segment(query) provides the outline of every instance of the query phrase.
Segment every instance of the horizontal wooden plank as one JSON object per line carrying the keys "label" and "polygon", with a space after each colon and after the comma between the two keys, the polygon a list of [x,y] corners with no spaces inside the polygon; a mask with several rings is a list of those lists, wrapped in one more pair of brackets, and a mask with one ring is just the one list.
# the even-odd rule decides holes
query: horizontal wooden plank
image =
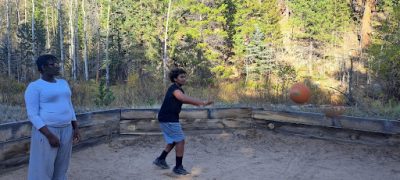
{"label": "horizontal wooden plank", "polygon": [[26,138],[28,139],[22,139],[18,141],[11,142],[0,144],[0,162],[6,161],[6,160],[19,157],[26,155],[28,155],[30,144],[30,138]]}
{"label": "horizontal wooden plank", "polygon": [[137,120],[133,121],[129,120],[121,120],[120,123],[120,133],[124,134],[124,133],[140,131],[145,132],[160,131],[158,120],[153,119],[151,120],[145,119],[147,120]]}
{"label": "horizontal wooden plank", "polygon": [[3,124],[0,125],[0,143],[2,143],[28,137],[30,137],[32,127],[30,122],[28,121],[25,121],[21,122],[15,122],[11,123]]}
{"label": "horizontal wooden plank", "polygon": [[156,119],[158,112],[158,110],[156,109],[124,109],[122,110],[121,111],[121,120],[128,120],[145,119]]}
{"label": "horizontal wooden plank", "polygon": [[118,108],[118,110],[114,110],[95,112],[91,112],[77,115],[77,119],[80,127],[90,126],[96,124],[112,121],[113,121],[116,123],[118,123],[120,121],[121,117],[121,112]]}
{"label": "horizontal wooden plank", "polygon": [[179,117],[182,119],[207,119],[209,115],[209,111],[206,109],[183,109],[180,114]]}
{"label": "horizontal wooden plank", "polygon": [[[182,119],[180,120],[182,127],[184,131],[202,130],[213,129],[223,129],[232,128],[230,129],[239,128],[248,128],[252,127],[253,121],[247,117],[247,119],[243,118],[237,119]],[[133,121],[129,120],[122,120],[120,124],[120,134],[128,134],[144,132],[149,132],[147,133],[156,132],[160,132],[161,130],[159,126],[159,121],[152,119],[154,120],[137,120]]]}
{"label": "horizontal wooden plank", "polygon": [[253,113],[253,118],[255,119],[272,121],[279,122],[299,124],[309,125],[338,128],[370,132],[390,134],[400,134],[400,123],[399,121],[380,119],[365,118],[344,116],[340,116],[333,118],[329,118],[322,114],[318,113],[296,112],[282,112],[262,110],[254,110]]}
{"label": "horizontal wooden plank", "polygon": [[209,108],[210,114],[210,118],[212,119],[231,118],[251,118],[252,116],[252,109],[250,108],[211,108],[210,110]]}

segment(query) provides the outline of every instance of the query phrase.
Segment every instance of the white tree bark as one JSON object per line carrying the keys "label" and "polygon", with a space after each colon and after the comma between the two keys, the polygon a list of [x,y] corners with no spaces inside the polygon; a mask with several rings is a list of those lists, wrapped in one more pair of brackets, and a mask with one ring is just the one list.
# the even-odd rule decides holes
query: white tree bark
{"label": "white tree bark", "polygon": [[84,41],[83,58],[84,62],[85,80],[88,81],[89,79],[88,67],[87,50],[87,41],[88,43],[87,36],[87,20],[85,8],[85,0],[82,0],[81,7],[82,5],[83,21],[83,29]]}
{"label": "white tree bark", "polygon": [[169,2],[167,12],[167,17],[165,26],[164,43],[163,60],[163,83],[165,88],[167,84],[167,79],[168,68],[167,64],[168,64],[167,44],[168,38],[168,29],[170,13],[171,8],[172,0],[169,0]]}
{"label": "white tree bark", "polygon": [[27,0],[24,0],[24,22],[27,23],[27,15],[28,17],[27,10]]}
{"label": "white tree bark", "polygon": [[55,10],[57,6],[57,3],[56,5],[55,0],[51,0],[51,6],[52,4],[51,8],[52,6],[51,11],[51,19],[52,35],[53,39],[57,38],[56,37],[56,26],[55,28],[56,21],[55,14]]}
{"label": "white tree bark", "polygon": [[[15,63],[16,67],[16,71],[17,79],[19,82],[22,78],[22,70],[21,66],[22,62],[21,50],[19,50],[18,53],[18,57],[19,61]],[[20,0],[16,0],[15,2],[17,15],[17,27],[16,29],[18,30],[21,23],[20,8]],[[17,35],[16,37],[16,43],[19,44],[20,44],[20,39]]]}
{"label": "white tree bark", "polygon": [[11,44],[11,29],[9,13],[10,10],[9,5],[10,7],[9,0],[6,0],[6,13],[7,29],[7,55],[8,71],[8,77],[12,78],[10,77],[12,76],[11,67],[11,55],[12,51]]}
{"label": "white tree bark", "polygon": [[35,0],[32,0],[32,16],[31,14],[32,20],[32,30],[31,34],[32,42],[32,61],[34,65],[35,63],[35,62],[37,54],[36,50],[36,46],[35,43],[36,45],[35,29],[35,15],[34,17],[35,9]]}
{"label": "white tree bark", "polygon": [[48,8],[49,2],[48,4],[47,0],[45,0],[44,2],[43,0],[43,5],[45,8],[45,13],[46,29],[46,47],[45,45],[46,50],[50,49],[50,36],[49,23],[48,12]]}
{"label": "white tree bark", "polygon": [[70,0],[70,5],[69,10],[70,10],[69,14],[69,18],[70,40],[70,48],[69,46],[70,54],[69,52],[70,56],[72,65],[71,71],[71,75],[73,78],[73,80],[76,80],[76,73],[75,60],[76,62],[75,55],[75,37],[74,20],[74,0]]}
{"label": "white tree bark", "polygon": [[109,21],[110,17],[111,4],[112,0],[108,1],[107,19],[107,23],[106,27],[107,31],[106,36],[106,57],[105,61],[106,69],[106,87],[109,87],[109,68],[110,64],[109,55],[109,36],[110,26],[109,28],[110,20]]}
{"label": "white tree bark", "polygon": [[19,3],[20,5],[20,0],[16,0],[15,2],[17,15],[17,22],[18,20],[17,24],[18,26],[21,22],[20,15],[20,11],[19,7],[20,9]]}
{"label": "white tree bark", "polygon": [[79,9],[78,0],[75,0],[74,5],[74,11],[75,9],[74,18],[74,45],[75,49],[74,54],[75,59],[74,64],[74,80],[78,79],[77,78],[79,61],[78,51],[79,53],[79,46],[78,25],[78,21]]}
{"label": "white tree bark", "polygon": [[58,0],[57,8],[58,14],[58,19],[59,35],[60,53],[61,69],[61,73],[64,77],[65,73],[65,67],[64,50],[64,45],[63,43],[64,39],[62,21],[62,0]]}

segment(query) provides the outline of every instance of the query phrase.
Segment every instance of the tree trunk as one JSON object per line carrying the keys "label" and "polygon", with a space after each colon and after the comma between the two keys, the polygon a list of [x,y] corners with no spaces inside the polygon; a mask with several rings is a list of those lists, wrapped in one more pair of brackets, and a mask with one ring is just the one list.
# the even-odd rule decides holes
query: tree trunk
{"label": "tree trunk", "polygon": [[28,17],[27,12],[27,0],[25,0],[24,3],[25,7],[24,5],[24,19],[25,17],[24,22],[27,23],[27,15]]}
{"label": "tree trunk", "polygon": [[82,0],[82,4],[81,4],[83,16],[83,26],[84,44],[83,54],[84,66],[85,80],[88,81],[89,79],[88,67],[87,50],[87,41],[88,43],[87,36],[87,20],[85,8],[85,0]]}
{"label": "tree trunk", "polygon": [[348,83],[348,95],[347,93],[348,103],[350,105],[355,105],[355,101],[353,97],[353,96],[352,92],[353,93],[352,89],[353,85],[353,70],[354,66],[353,65],[355,58],[360,58],[358,57],[350,57],[350,68],[348,74],[349,72]]}
{"label": "tree trunk", "polygon": [[168,8],[167,12],[167,16],[165,28],[164,44],[163,59],[163,83],[165,88],[167,85],[167,81],[168,65],[167,67],[168,62],[167,47],[168,36],[168,32],[169,20],[171,7],[172,1],[173,0],[169,0]]}
{"label": "tree trunk", "polygon": [[310,39],[309,54],[308,64],[308,68],[309,76],[312,76],[313,72],[313,59],[312,61],[313,57],[313,42],[311,38]]}
{"label": "tree trunk", "polygon": [[372,9],[374,8],[375,4],[375,0],[365,0],[364,6],[364,10],[362,18],[361,27],[361,40],[360,38],[361,48],[363,49],[367,47],[371,42],[371,36],[370,38],[372,31],[371,23],[372,15]]}
{"label": "tree trunk", "polygon": [[100,28],[98,28],[97,31],[97,52],[96,63],[97,61],[96,66],[96,83],[100,82],[99,81],[100,75],[100,58],[101,54],[100,45]]}
{"label": "tree trunk", "polygon": [[100,42],[101,38],[100,36],[101,34],[100,29],[101,25],[100,21],[101,17],[101,11],[102,9],[97,6],[97,10],[95,11],[98,19],[97,31],[96,34],[97,48],[96,65],[96,83],[99,83],[100,78],[100,74],[101,66],[100,67],[101,48],[100,50],[101,46]]}
{"label": "tree trunk", "polygon": [[9,0],[6,0],[6,13],[7,29],[7,55],[8,71],[8,76],[10,79],[12,75],[11,68],[11,55],[12,51],[11,44],[11,29],[9,13],[10,10],[9,5],[10,7]]}
{"label": "tree trunk", "polygon": [[20,16],[20,8],[19,10],[20,6],[19,8],[20,0],[16,0],[15,2],[17,14],[17,25],[19,25],[21,21]]}
{"label": "tree trunk", "polygon": [[63,35],[62,17],[62,3],[61,5],[62,0],[58,0],[57,9],[58,13],[58,17],[59,35],[60,53],[61,69],[61,73],[64,77],[65,73],[65,68],[64,68],[65,63],[64,56]]}
{"label": "tree trunk", "polygon": [[74,18],[74,48],[75,46],[74,55],[74,75],[74,80],[77,80],[77,78],[79,67],[79,44],[78,25],[78,21],[79,9],[78,0],[75,0],[74,5],[74,11],[75,9]]}
{"label": "tree trunk", "polygon": [[107,29],[106,38],[106,57],[105,61],[106,69],[106,87],[109,87],[110,80],[109,69],[110,64],[109,53],[109,38],[110,26],[109,28],[110,20],[110,19],[111,2],[112,2],[111,0],[107,2],[109,3],[108,6],[107,14],[107,18],[106,31]]}
{"label": "tree trunk", "polygon": [[[16,73],[18,82],[20,82],[22,79],[22,73],[21,69],[22,59],[21,50],[16,50],[16,52],[18,55],[18,61],[15,63],[16,67]],[[16,0],[15,2],[17,14],[17,31],[18,31],[20,23],[21,23],[20,10],[20,0]],[[16,37],[16,44],[20,45],[20,37],[19,39],[17,35]]]}
{"label": "tree trunk", "polygon": [[45,12],[46,28],[46,50],[49,50],[50,48],[50,36],[49,23],[48,12],[48,8],[49,2],[48,4],[47,0],[43,1],[43,4],[45,8]]}
{"label": "tree trunk", "polygon": [[69,49],[70,53],[69,54],[71,61],[72,68],[71,69],[71,75],[74,81],[75,79],[76,81],[76,76],[75,63],[76,59],[75,58],[75,46],[74,39],[75,41],[75,36],[74,31],[75,33],[74,24],[74,19],[73,21],[74,13],[74,0],[70,0],[70,7],[69,17],[70,41],[70,45]]}
{"label": "tree trunk", "polygon": [[[32,0],[32,16],[31,14],[32,20],[32,24],[31,22],[32,27],[31,34],[32,32],[31,36],[32,40],[32,63],[35,64],[36,57],[37,55],[35,43],[36,43],[35,30],[35,0]],[[34,70],[33,72],[35,72]]]}
{"label": "tree trunk", "polygon": [[55,26],[56,22],[55,23],[56,19],[55,16],[55,12],[54,12],[56,8],[54,7],[58,6],[53,2],[53,0],[50,1],[52,1],[51,3],[52,6],[50,6],[54,8],[51,9],[51,15],[52,19],[51,17],[52,34],[53,39],[57,38],[56,37],[56,30]]}

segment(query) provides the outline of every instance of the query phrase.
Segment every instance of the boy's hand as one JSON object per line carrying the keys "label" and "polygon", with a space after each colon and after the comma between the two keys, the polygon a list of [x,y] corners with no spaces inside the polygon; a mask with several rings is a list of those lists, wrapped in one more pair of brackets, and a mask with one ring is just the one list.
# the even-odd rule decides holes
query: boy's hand
{"label": "boy's hand", "polygon": [[213,101],[207,100],[209,101],[204,101],[203,103],[203,107],[204,106],[210,105],[214,103]]}

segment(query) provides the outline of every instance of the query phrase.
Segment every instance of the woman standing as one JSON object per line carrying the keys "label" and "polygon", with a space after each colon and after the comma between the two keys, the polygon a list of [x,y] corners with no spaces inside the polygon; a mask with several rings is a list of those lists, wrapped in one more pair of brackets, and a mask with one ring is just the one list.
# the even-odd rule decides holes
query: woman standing
{"label": "woman standing", "polygon": [[71,91],[68,84],[65,80],[56,78],[60,73],[60,69],[58,65],[58,61],[56,57],[52,55],[43,55],[37,58],[36,64],[38,69],[41,74],[41,78],[29,84],[25,92],[25,99],[28,118],[33,123],[31,139],[30,154],[28,176],[28,180],[67,180],[67,172],[71,155],[73,141],[77,142],[80,140],[80,136],[76,119],[75,112],[72,105],[71,98]]}

